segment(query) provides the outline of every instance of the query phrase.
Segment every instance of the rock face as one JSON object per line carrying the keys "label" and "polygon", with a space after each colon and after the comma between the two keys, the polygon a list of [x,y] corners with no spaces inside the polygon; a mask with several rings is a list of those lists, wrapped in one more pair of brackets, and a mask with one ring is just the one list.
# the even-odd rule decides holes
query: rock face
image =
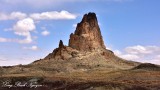
{"label": "rock face", "polygon": [[71,47],[80,51],[89,51],[100,48],[105,48],[105,47],[102,37],[98,23],[97,18],[95,13],[89,13],[84,15],[82,20],[81,22],[77,24],[77,27],[74,33],[75,34],[71,33],[69,41],[69,47]]}

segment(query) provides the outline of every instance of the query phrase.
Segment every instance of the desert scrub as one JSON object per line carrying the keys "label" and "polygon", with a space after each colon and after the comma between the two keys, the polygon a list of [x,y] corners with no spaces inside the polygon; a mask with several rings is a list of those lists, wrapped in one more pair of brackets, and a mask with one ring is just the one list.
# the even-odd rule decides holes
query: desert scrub
{"label": "desert scrub", "polygon": [[0,77],[2,77],[4,73],[3,70],[2,66],[1,68],[0,66]]}

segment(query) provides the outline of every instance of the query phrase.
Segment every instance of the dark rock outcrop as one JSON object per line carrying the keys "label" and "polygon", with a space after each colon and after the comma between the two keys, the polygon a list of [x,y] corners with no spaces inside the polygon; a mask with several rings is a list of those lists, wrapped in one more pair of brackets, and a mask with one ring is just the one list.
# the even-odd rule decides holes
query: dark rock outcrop
{"label": "dark rock outcrop", "polygon": [[63,48],[64,47],[63,42],[61,39],[59,43],[59,48]]}
{"label": "dark rock outcrop", "polygon": [[76,53],[76,50],[74,50],[71,48],[63,45],[63,41],[61,40],[60,39],[59,46],[59,47],[53,50],[53,52],[49,54],[49,55],[44,58],[45,59],[57,59],[68,60],[68,59],[73,57],[73,55],[71,54]]}
{"label": "dark rock outcrop", "polygon": [[77,24],[77,27],[73,35],[73,32],[70,36],[69,43],[69,47],[71,47],[80,51],[89,51],[100,48],[105,48],[105,47],[102,37],[98,23],[97,18],[95,13],[89,13],[84,15],[82,20],[81,22]]}

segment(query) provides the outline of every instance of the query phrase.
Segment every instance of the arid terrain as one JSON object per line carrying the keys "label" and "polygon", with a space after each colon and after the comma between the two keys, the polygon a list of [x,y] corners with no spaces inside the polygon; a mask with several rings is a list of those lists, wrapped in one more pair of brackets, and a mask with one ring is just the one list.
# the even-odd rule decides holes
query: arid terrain
{"label": "arid terrain", "polygon": [[6,66],[1,67],[0,74],[0,90],[160,90],[160,66],[148,63],[142,63],[125,60],[116,56],[111,50],[108,50],[104,44],[102,35],[99,27],[97,18],[95,13],[89,13],[85,14],[81,22],[77,24],[77,28],[76,28],[75,32],[70,35],[69,43],[68,45],[64,45],[62,40],[60,40],[59,47],[57,48],[43,59],[37,60],[28,65]]}

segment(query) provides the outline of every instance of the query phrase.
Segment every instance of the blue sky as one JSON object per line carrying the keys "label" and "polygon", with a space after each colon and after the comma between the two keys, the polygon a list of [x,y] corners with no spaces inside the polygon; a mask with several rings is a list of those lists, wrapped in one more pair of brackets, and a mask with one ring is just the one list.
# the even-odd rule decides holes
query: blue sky
{"label": "blue sky", "polygon": [[68,41],[70,33],[74,32],[76,24],[81,21],[82,17],[85,13],[92,12],[96,12],[97,16],[103,37],[106,47],[114,51],[116,55],[117,55],[128,60],[132,60],[142,62],[148,62],[158,64],[160,64],[160,44],[159,40],[160,28],[160,11],[159,0],[0,0],[0,65],[2,66],[7,65],[26,64],[30,63],[35,60],[46,57],[45,56],[49,53],[53,51],[58,45],[60,39],[63,40],[64,44],[68,46]]}

